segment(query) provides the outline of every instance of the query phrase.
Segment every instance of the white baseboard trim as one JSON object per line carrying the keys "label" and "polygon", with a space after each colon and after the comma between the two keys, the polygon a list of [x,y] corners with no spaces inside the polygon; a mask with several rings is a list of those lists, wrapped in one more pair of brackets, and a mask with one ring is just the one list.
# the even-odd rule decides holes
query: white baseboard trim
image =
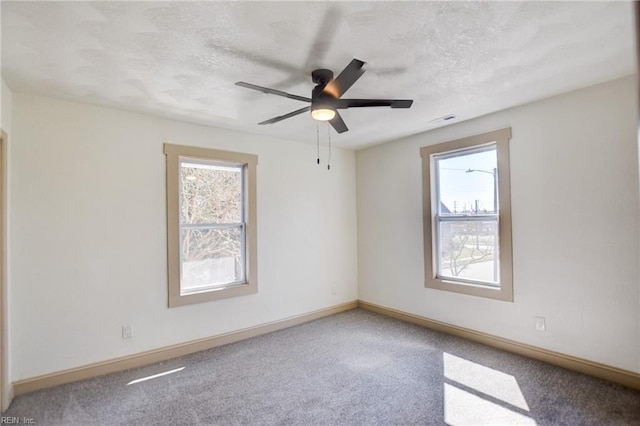
{"label": "white baseboard trim", "polygon": [[474,341],[493,347],[575,371],[623,385],[635,389],[640,389],[640,374],[580,358],[540,348],[465,328],[456,326],[364,301],[358,300],[358,307],[387,316],[459,337]]}
{"label": "white baseboard trim", "polygon": [[54,386],[86,379],[155,363],[224,345],[283,329],[356,308],[358,307],[358,300],[284,319],[240,330],[219,335],[127,356],[48,374],[13,382],[12,394],[19,395]]}

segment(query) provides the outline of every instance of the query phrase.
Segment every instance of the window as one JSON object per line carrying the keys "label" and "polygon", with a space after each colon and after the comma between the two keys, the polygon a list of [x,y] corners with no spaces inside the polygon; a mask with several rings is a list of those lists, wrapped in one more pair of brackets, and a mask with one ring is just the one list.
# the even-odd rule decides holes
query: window
{"label": "window", "polygon": [[167,211],[169,306],[171,307],[229,297],[257,293],[256,220],[256,175],[257,155],[246,154],[168,144],[164,144],[164,151],[167,156]]}
{"label": "window", "polygon": [[421,148],[423,171],[423,195],[425,270],[425,287],[513,302],[512,273],[509,157],[510,127],[496,131]]}

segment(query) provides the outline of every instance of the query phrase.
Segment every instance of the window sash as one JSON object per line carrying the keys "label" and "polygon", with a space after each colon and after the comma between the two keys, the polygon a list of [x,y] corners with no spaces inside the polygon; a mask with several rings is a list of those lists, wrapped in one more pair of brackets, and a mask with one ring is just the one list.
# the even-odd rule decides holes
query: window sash
{"label": "window sash", "polygon": [[[247,166],[242,164],[217,160],[212,160],[183,156],[179,156],[179,160],[178,167],[180,171],[184,164],[195,164],[203,166],[219,167],[227,169],[232,168],[237,168],[240,174],[241,205],[241,212],[240,214],[242,221],[241,223],[246,224],[248,219],[247,204],[248,191],[247,182]],[[179,193],[179,209],[182,210],[182,196],[184,187],[184,183],[182,177],[182,173],[179,173],[178,177]],[[222,222],[221,223],[203,224],[196,224],[199,225],[210,225],[223,224]],[[189,225],[180,221],[180,227]]]}
{"label": "window sash", "polygon": [[240,223],[223,223],[201,224],[181,224],[180,230],[187,230],[196,229],[194,230],[203,229],[229,229],[241,227],[245,226],[244,222]]}
{"label": "window sash", "polygon": [[[495,288],[500,288],[500,282],[498,277],[496,281],[475,280],[462,277],[447,275],[443,273],[442,244],[441,225],[445,222],[471,222],[475,221],[479,222],[494,221],[498,224],[499,212],[490,213],[468,214],[469,213],[459,214],[440,214],[442,203],[440,190],[441,185],[440,180],[440,161],[447,159],[476,154],[489,151],[497,151],[496,142],[491,142],[486,144],[455,150],[446,151],[433,154],[430,159],[433,172],[433,218],[432,222],[434,230],[433,246],[435,255],[433,260],[435,269],[435,278],[450,281]],[[498,226],[496,230],[496,235],[494,243],[494,257],[500,252],[500,232]],[[497,266],[499,270],[499,258],[494,258],[492,262],[497,262]]]}
{"label": "window sash", "polygon": [[[247,283],[247,267],[246,244],[246,223],[240,223],[238,224],[198,224],[180,225],[180,232],[181,236],[183,230],[202,230],[221,229],[225,230],[230,229],[240,229],[240,276],[238,280],[220,283],[207,286],[202,286],[195,290],[183,288],[182,278],[180,285],[180,293],[183,295],[209,291],[214,289],[223,288],[234,285],[243,284]],[[183,276],[183,262],[181,258],[180,263],[180,276]],[[180,239],[180,253],[184,252],[183,251],[182,239]]]}
{"label": "window sash", "polygon": [[440,215],[436,214],[433,221],[435,238],[433,240],[435,256],[435,276],[439,279],[452,281],[481,286],[487,286],[495,288],[500,288],[499,274],[497,281],[476,280],[462,277],[447,275],[443,273],[442,256],[442,238],[441,231],[443,223],[468,222],[496,222],[496,233],[494,243],[493,262],[495,262],[498,272],[500,268],[500,259],[499,255],[500,249],[500,245],[499,214],[461,215]]}
{"label": "window sash", "polygon": [[[195,164],[206,166],[221,167],[227,169],[237,168],[240,174],[241,208],[241,218],[243,221],[239,223],[205,223],[189,224],[181,222],[179,226],[180,235],[185,230],[240,229],[240,276],[238,280],[201,287],[197,289],[185,289],[181,278],[180,283],[180,294],[183,295],[204,292],[234,285],[243,284],[247,282],[246,230],[247,212],[246,168],[243,164],[231,163],[222,161],[197,158],[185,157],[179,157],[179,168],[183,168],[183,164]],[[182,210],[182,204],[183,200],[182,193],[184,188],[182,176],[181,172],[179,175],[179,209]],[[181,256],[180,261],[180,277],[183,276],[183,260]],[[184,250],[182,239],[180,239],[179,246],[180,254]]]}
{"label": "window sash", "polygon": [[[438,214],[434,215],[434,219],[438,221],[469,221],[478,220],[482,221],[491,220],[497,220],[499,216],[498,214],[484,213],[483,214],[473,215],[455,214],[448,215],[446,214],[442,215]],[[440,203],[439,199],[437,202]]]}
{"label": "window sash", "polygon": [[[462,156],[477,154],[489,151],[495,151],[497,156],[497,151],[498,147],[496,142],[491,142],[489,143],[471,147],[432,154],[430,159],[433,172],[433,178],[434,186],[432,194],[436,201],[434,212],[435,215],[439,215],[442,204],[440,189],[441,189],[440,174],[441,176],[440,165],[441,160],[445,160]],[[497,207],[496,211],[491,214],[499,214],[499,201],[497,197],[494,201]],[[497,174],[494,178],[494,185],[498,185]],[[499,188],[496,188],[495,198],[499,193]],[[497,165],[496,166],[495,173],[499,173]],[[474,216],[478,216],[480,214],[474,214]]]}

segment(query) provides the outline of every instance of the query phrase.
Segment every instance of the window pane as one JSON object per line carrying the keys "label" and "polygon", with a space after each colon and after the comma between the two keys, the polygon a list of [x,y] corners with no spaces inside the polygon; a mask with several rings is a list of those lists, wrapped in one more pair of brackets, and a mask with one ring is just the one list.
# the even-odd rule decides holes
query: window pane
{"label": "window pane", "polygon": [[498,256],[495,257],[498,225],[497,221],[468,220],[470,221],[441,221],[439,227],[440,244],[438,248],[438,277],[461,278],[473,281],[498,284],[499,274]]}
{"label": "window pane", "polygon": [[242,166],[230,166],[182,161],[180,169],[181,173],[181,224],[187,224],[242,223]]}
{"label": "window pane", "polygon": [[457,154],[450,154],[436,158],[438,174],[439,215],[451,214],[487,214],[496,213],[498,208],[497,189],[497,158],[495,145]]}
{"label": "window pane", "polygon": [[243,233],[241,228],[232,228],[230,229],[190,229],[181,231],[182,268],[181,273],[181,292],[195,291],[209,287],[244,281],[242,263],[242,243]]}

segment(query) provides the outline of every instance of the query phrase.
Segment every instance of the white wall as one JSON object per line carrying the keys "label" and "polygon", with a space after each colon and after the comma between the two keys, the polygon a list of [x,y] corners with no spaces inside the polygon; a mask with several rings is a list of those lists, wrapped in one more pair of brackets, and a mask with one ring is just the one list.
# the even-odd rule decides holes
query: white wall
{"label": "white wall", "polygon": [[[637,111],[635,77],[622,79],[508,110],[357,152],[357,174],[359,299],[433,319],[640,373],[640,322],[638,254],[639,215],[638,210]],[[420,147],[501,128],[512,126],[513,137],[510,144],[513,223],[514,287],[515,303],[507,303],[424,288]],[[547,317],[547,332],[534,331],[535,315]]]}
{"label": "white wall", "polygon": [[[315,147],[109,109],[21,94],[11,95],[3,81],[1,125],[11,124],[10,181],[10,280],[12,381],[269,322],[359,298],[378,304],[622,368],[640,372],[640,300],[638,263],[638,170],[636,140],[635,80],[630,77],[476,119],[358,152],[335,150],[331,173],[315,165]],[[515,303],[505,303],[423,288],[421,170],[419,147],[499,128],[512,126],[511,158]],[[259,154],[258,177],[259,294],[173,309],[166,308],[165,158],[161,148],[164,141]],[[533,315],[546,316],[548,332],[534,332]],[[135,338],[122,341],[119,328],[133,322]],[[5,120],[13,104],[13,120]],[[358,211],[356,223],[356,180]]]}
{"label": "white wall", "polygon": [[[0,129],[4,130],[10,139],[12,131],[12,112],[13,96],[12,92],[3,79],[0,78]],[[11,307],[8,302],[10,295],[10,290],[8,287],[8,282],[9,266],[7,261],[4,266],[3,275],[4,273],[4,285],[5,285],[2,302],[4,311],[2,321],[5,334],[5,340],[7,347],[10,347],[11,335],[8,325],[9,314]],[[7,408],[9,404],[10,390],[12,381],[11,372],[11,353],[5,348],[3,353],[4,357],[2,360],[7,377],[3,377],[4,385],[2,392],[2,400],[0,404],[3,408]],[[5,246],[3,248],[6,257],[5,260],[10,259],[10,254],[7,249],[10,238],[9,234],[5,229],[4,242]],[[10,153],[11,145],[8,140],[5,153]],[[5,177],[9,176],[9,164],[6,164]],[[9,217],[8,211],[5,211],[5,223],[8,223]],[[6,190],[8,198],[9,189],[7,184]]]}
{"label": "white wall", "polygon": [[13,96],[12,92],[3,79],[1,79],[0,93],[1,97],[0,108],[0,126],[7,134],[11,134],[12,120],[12,101]]}
{"label": "white wall", "polygon": [[[355,173],[355,154],[351,151],[334,149],[331,172],[315,163],[315,146],[266,138],[116,110],[15,93],[14,98],[11,164],[11,281],[13,381],[245,328],[347,302],[357,299],[357,253]],[[177,308],[167,309],[165,162],[162,143],[167,142],[254,153],[258,155],[258,294]],[[133,323],[134,339],[121,340],[121,324]]]}

